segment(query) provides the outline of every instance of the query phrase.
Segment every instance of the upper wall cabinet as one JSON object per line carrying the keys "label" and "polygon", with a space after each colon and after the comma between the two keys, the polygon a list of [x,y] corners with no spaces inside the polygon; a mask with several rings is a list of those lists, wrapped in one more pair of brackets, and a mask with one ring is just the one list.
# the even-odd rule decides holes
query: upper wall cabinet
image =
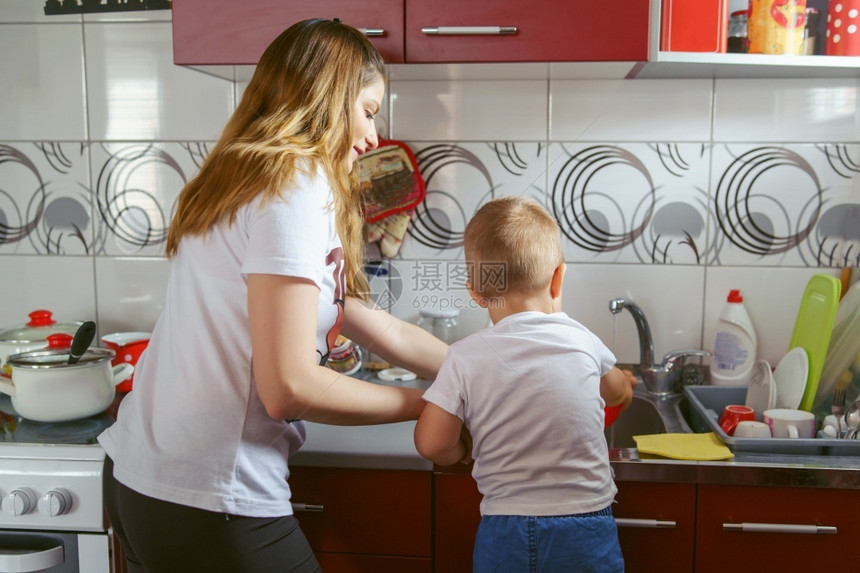
{"label": "upper wall cabinet", "polygon": [[172,4],[173,20],[174,63],[181,65],[232,64],[243,65],[255,65],[270,42],[292,24],[308,18],[338,18],[345,23],[363,30],[388,63],[404,63],[404,41],[403,36],[404,0],[372,0],[365,2],[350,0],[249,0],[174,0]]}
{"label": "upper wall cabinet", "polygon": [[649,18],[649,0],[616,0],[612,2],[559,2],[555,0],[494,0],[490,2],[465,2],[461,0],[406,0],[406,61],[410,63],[427,62],[526,62],[583,61],[642,61],[648,58]]}

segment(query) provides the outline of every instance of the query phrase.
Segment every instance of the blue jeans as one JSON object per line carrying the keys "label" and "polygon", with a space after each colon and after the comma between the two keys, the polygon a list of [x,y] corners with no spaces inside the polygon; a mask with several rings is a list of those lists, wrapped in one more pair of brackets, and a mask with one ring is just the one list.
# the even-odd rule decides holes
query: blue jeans
{"label": "blue jeans", "polygon": [[584,514],[544,517],[497,515],[483,516],[478,529],[473,556],[473,573],[523,573],[624,572],[624,564],[618,539],[616,525],[610,506],[600,511]]}

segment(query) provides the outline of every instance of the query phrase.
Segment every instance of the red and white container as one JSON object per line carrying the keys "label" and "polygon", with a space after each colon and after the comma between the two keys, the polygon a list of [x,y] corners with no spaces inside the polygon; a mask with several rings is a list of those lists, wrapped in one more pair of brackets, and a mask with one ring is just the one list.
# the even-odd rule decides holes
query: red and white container
{"label": "red and white container", "polygon": [[826,34],[826,55],[833,56],[860,56],[860,16],[860,0],[831,0],[828,10]]}
{"label": "red and white container", "polygon": [[[141,355],[148,345],[151,333],[147,332],[118,332],[102,336],[101,340],[106,347],[114,351],[116,355],[112,362],[114,366],[125,363],[134,366],[136,365]],[[117,392],[127,392],[131,391],[133,384],[133,375],[116,387]]]}

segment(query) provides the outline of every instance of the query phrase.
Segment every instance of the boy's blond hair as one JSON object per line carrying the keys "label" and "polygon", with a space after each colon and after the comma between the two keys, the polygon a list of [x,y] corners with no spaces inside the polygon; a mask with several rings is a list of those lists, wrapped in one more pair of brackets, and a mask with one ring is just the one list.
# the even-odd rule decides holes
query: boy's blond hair
{"label": "boy's blond hair", "polygon": [[564,262],[559,226],[553,217],[536,201],[522,196],[506,196],[489,201],[477,211],[466,227],[464,241],[470,285],[473,292],[485,298],[491,298],[509,292],[523,294],[532,294],[549,287],[555,269]]}

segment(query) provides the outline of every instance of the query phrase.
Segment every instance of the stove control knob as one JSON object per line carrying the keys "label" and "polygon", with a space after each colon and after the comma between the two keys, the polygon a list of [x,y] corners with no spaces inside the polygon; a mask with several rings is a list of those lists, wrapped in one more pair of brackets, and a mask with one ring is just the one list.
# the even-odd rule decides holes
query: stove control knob
{"label": "stove control knob", "polygon": [[72,504],[72,498],[69,492],[64,488],[56,488],[49,491],[38,500],[38,508],[40,513],[46,516],[53,517],[59,516],[67,513],[71,510]]}
{"label": "stove control knob", "polygon": [[36,497],[33,491],[28,488],[23,487],[15,489],[6,495],[2,501],[2,510],[6,513],[12,516],[21,516],[29,513],[35,509],[36,505]]}

